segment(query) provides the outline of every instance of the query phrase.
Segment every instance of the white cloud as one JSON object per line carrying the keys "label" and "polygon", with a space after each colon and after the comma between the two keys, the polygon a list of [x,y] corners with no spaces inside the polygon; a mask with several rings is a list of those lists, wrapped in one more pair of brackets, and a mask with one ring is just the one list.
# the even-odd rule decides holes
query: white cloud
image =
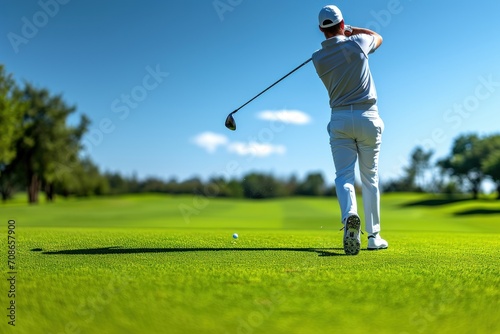
{"label": "white cloud", "polygon": [[286,150],[285,146],[281,145],[262,144],[255,142],[244,143],[240,142],[230,143],[227,147],[229,152],[235,153],[239,155],[250,155],[258,157],[265,157],[274,154],[285,154]]}
{"label": "white cloud", "polygon": [[259,113],[258,118],[265,120],[274,121],[279,121],[285,123],[289,123],[299,125],[307,124],[311,120],[309,115],[301,111],[297,110],[280,110],[276,111],[266,110]]}
{"label": "white cloud", "polygon": [[226,147],[228,152],[239,155],[244,156],[266,157],[275,154],[283,155],[286,151],[286,147],[282,145],[274,145],[266,143],[261,143],[253,141],[249,142],[230,142],[226,136],[208,131],[199,134],[192,138],[192,142],[198,146],[204,149],[209,153],[213,153],[220,147]]}
{"label": "white cloud", "polygon": [[208,152],[211,153],[215,152],[218,146],[227,145],[228,141],[227,137],[223,135],[211,132],[204,132],[194,137],[192,141],[197,145],[203,148]]}

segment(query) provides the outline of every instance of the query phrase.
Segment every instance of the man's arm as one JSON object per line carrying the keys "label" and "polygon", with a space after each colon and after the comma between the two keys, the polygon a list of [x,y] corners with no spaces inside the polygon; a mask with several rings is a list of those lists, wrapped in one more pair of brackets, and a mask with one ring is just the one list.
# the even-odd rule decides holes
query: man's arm
{"label": "man's arm", "polygon": [[363,34],[367,34],[375,37],[375,48],[376,49],[382,44],[383,40],[382,36],[379,34],[369,29],[356,27],[349,26],[351,30],[349,32],[346,28],[344,35],[348,37],[352,35]]}

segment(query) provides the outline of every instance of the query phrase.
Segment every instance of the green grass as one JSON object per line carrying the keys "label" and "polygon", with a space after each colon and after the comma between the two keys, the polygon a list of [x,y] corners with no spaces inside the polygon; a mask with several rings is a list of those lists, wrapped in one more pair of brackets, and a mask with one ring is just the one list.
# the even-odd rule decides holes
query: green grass
{"label": "green grass", "polygon": [[[450,201],[424,195],[385,195],[382,200],[383,237],[391,243],[388,250],[372,252],[363,250],[355,257],[343,255],[337,199],[296,198],[264,201],[209,199],[189,196],[179,197],[152,195],[128,196],[81,200],[59,200],[55,203],[30,206],[19,202],[1,206],[5,237],[7,219],[16,219],[17,253],[17,321],[15,330],[9,327],[5,318],[0,326],[1,333],[273,333],[365,333],[371,331],[382,333],[498,333],[500,235],[500,204],[490,200],[468,201]],[[7,282],[4,278],[0,293],[1,308],[8,307]],[[236,242],[230,237],[236,231],[240,237]]]}

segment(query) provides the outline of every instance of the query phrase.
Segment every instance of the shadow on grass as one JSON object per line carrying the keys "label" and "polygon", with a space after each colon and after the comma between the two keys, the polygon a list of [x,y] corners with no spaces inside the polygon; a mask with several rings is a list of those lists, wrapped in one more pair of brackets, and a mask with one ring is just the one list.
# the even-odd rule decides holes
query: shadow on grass
{"label": "shadow on grass", "polygon": [[466,201],[472,200],[472,198],[460,198],[446,197],[444,198],[438,198],[428,199],[416,201],[405,203],[400,206],[404,207],[425,206],[431,207],[451,204]]}
{"label": "shadow on grass", "polygon": [[[237,247],[231,248],[123,248],[119,246],[114,246],[112,247],[96,248],[53,251],[43,251],[42,254],[49,255],[96,255],[119,254],[155,253],[171,253],[194,252],[203,252],[208,251],[212,252],[229,251],[243,252],[252,251],[279,251],[302,252],[307,252],[316,253],[320,256],[346,256],[343,252],[343,248],[235,248]],[[41,251],[41,249],[37,247],[36,251]],[[342,251],[342,253],[336,252],[334,251]],[[361,251],[365,251],[365,249],[361,249]]]}
{"label": "shadow on grass", "polygon": [[478,215],[483,215],[500,214],[500,209],[468,209],[470,210],[459,211],[454,213],[455,216],[459,216]]}

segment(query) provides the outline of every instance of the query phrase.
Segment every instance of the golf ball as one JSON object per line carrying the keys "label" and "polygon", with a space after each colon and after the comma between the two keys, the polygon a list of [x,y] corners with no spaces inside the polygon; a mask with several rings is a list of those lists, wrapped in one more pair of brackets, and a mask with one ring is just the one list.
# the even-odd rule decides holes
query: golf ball
{"label": "golf ball", "polygon": [[234,239],[237,239],[238,238],[238,234],[236,233],[234,233],[233,236]]}

